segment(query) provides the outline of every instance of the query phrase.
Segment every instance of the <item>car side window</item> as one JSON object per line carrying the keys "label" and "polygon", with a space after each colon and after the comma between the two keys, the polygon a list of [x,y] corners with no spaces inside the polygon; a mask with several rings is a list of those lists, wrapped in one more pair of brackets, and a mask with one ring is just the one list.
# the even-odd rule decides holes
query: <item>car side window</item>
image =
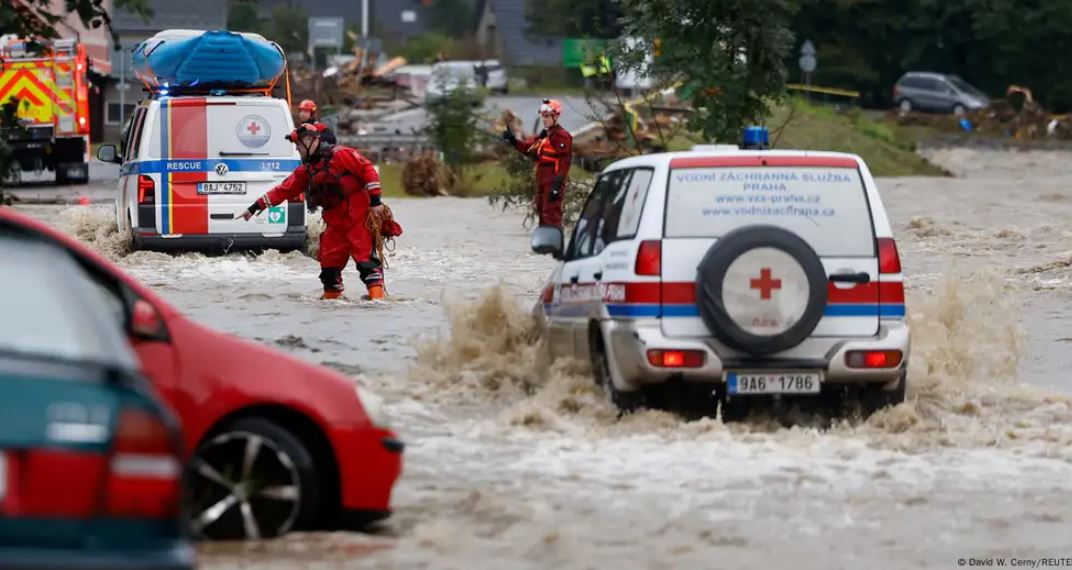
{"label": "car side window", "polygon": [[136,158],[143,129],[145,111],[145,107],[139,107],[133,117],[130,135],[126,143],[125,151],[123,155],[123,161],[128,162]]}
{"label": "car side window", "polygon": [[608,227],[613,233],[608,235],[607,241],[626,239],[632,239],[637,233],[647,193],[652,181],[654,172],[652,168],[639,168],[633,170],[628,180],[623,182],[620,194],[622,202],[617,211],[618,217],[613,227]]}
{"label": "car side window", "polygon": [[946,91],[946,86],[941,82],[934,79],[928,78],[923,80],[924,86],[923,86],[926,90],[938,93]]}
{"label": "car side window", "polygon": [[612,182],[608,174],[598,180],[593,190],[589,195],[581,214],[575,226],[566,258],[569,260],[582,259],[592,255],[596,226],[600,223],[602,207],[608,188]]}
{"label": "car side window", "polygon": [[610,178],[599,227],[597,229],[598,240],[593,255],[598,255],[607,244],[617,239],[618,227],[624,204],[626,200],[626,195],[630,182],[636,171],[631,169],[612,172],[608,174]]}

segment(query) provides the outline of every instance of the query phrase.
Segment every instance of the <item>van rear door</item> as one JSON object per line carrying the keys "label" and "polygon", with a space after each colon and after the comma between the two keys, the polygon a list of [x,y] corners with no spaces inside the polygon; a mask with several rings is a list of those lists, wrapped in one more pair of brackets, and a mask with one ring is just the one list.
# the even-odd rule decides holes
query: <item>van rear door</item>
{"label": "van rear door", "polygon": [[[294,145],[284,138],[294,127],[285,103],[278,99],[255,97],[183,97],[161,100],[155,120],[150,152],[160,176],[157,180],[158,207],[157,230],[162,235],[187,234],[226,234],[255,233],[270,236],[283,234],[289,225],[288,204],[280,204],[248,222],[233,219],[235,214],[282,180],[300,165],[300,158]],[[296,225],[305,225],[303,217]]]}
{"label": "van rear door", "polygon": [[[845,273],[859,276],[861,282],[828,282],[828,304],[813,336],[872,336],[877,334],[879,322],[878,263],[873,225],[865,186],[855,159],[844,157],[770,156],[722,156],[673,159],[668,183],[663,248],[662,328],[666,335],[676,337],[707,337],[711,334],[700,317],[696,304],[695,285],[697,265],[721,235],[745,226],[772,225],[789,230],[807,242],[818,255],[828,276]],[[765,295],[778,286],[778,275],[753,275],[752,286],[767,287]]]}

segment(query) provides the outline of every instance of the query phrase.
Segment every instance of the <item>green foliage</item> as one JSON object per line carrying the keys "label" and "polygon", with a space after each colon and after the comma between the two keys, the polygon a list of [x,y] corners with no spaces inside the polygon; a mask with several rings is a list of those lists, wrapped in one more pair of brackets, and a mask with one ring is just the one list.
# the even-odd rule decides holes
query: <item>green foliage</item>
{"label": "green foliage", "polygon": [[621,0],[626,15],[623,35],[642,39],[636,44],[619,43],[614,58],[618,69],[642,70],[647,57],[655,53],[655,42],[659,39],[659,54],[652,58],[651,73],[660,84],[667,85],[681,79],[686,84],[682,92],[697,111],[690,118],[689,129],[704,135],[709,140],[736,141],[742,126],[760,121],[767,113],[769,103],[783,98],[786,75],[785,58],[792,48],[793,36],[789,29],[791,11],[787,0],[725,0],[717,2],[706,0]]}
{"label": "green foliage", "polygon": [[263,27],[258,15],[256,4],[256,0],[235,0],[230,3],[227,19],[227,28],[232,31],[243,32],[262,33]]}
{"label": "green foliage", "polygon": [[1072,61],[1056,55],[1072,51],[1072,2],[1028,2],[1021,0],[793,0],[798,7],[793,25],[798,41],[786,59],[794,79],[800,78],[796,62],[800,45],[808,38],[816,45],[818,64],[812,83],[860,89],[865,105],[890,105],[892,84],[906,71],[931,71],[958,75],[991,95],[1002,96],[1010,83],[1030,87],[1039,101],[1060,112],[1072,109]]}
{"label": "green foliage", "polygon": [[298,52],[306,52],[308,45],[308,31],[307,16],[300,7],[292,7],[286,4],[280,4],[273,8],[272,13],[268,37],[278,43],[287,53]]}
{"label": "green foliage", "polygon": [[428,11],[428,18],[431,23],[430,30],[457,39],[466,38],[473,30],[473,15],[471,5],[465,0],[434,0]]}
{"label": "green foliage", "polygon": [[435,61],[437,55],[449,53],[454,47],[454,42],[450,37],[436,33],[427,33],[407,38],[401,49],[401,55],[411,64],[429,64]]}
{"label": "green foliage", "polygon": [[463,178],[462,171],[467,164],[472,162],[475,143],[482,132],[478,125],[480,109],[483,103],[483,96],[478,90],[462,87],[451,90],[443,96],[432,99],[427,104],[429,119],[427,130],[431,139],[443,154],[444,162],[459,179]]}

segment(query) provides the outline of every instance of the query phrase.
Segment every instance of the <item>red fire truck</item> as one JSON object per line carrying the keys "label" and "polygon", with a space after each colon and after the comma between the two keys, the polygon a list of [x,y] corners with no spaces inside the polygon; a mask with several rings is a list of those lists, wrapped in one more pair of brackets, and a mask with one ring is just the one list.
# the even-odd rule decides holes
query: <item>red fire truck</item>
{"label": "red fire truck", "polygon": [[2,134],[19,167],[16,177],[21,178],[21,171],[55,171],[57,184],[88,183],[89,140],[90,126],[88,91],[88,67],[85,46],[69,39],[31,41],[7,35],[0,37],[0,106],[13,101],[17,104],[18,128],[5,127]]}

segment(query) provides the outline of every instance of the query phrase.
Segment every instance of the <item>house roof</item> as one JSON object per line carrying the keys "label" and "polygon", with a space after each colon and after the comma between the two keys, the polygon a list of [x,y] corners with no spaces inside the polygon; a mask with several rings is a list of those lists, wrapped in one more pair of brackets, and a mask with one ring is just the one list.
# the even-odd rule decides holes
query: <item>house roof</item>
{"label": "house roof", "polygon": [[210,30],[225,29],[227,22],[227,2],[219,0],[149,0],[148,3],[153,13],[146,22],[141,16],[117,7],[112,14],[112,26],[118,33],[143,32],[155,32],[167,29],[181,28]]}

